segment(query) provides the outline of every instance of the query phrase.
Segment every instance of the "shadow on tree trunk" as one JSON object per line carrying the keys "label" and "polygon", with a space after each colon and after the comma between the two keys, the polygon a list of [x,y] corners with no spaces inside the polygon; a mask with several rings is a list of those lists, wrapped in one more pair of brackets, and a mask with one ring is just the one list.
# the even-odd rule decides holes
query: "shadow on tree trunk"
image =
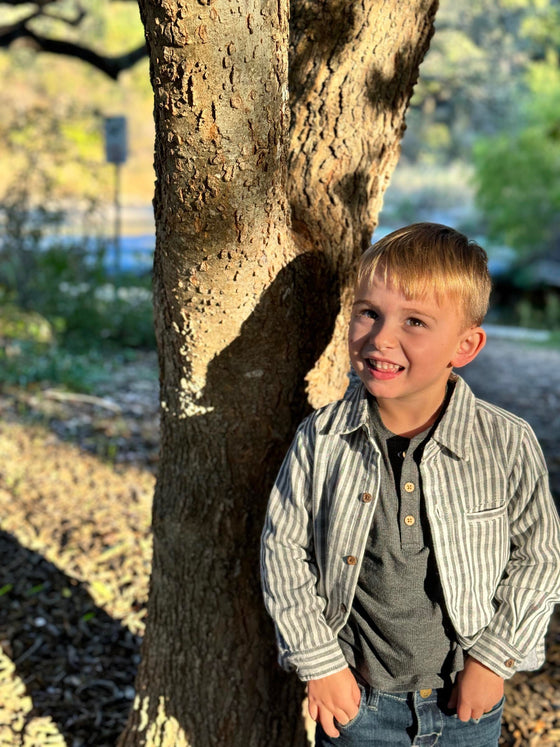
{"label": "shadow on tree trunk", "polygon": [[[303,688],[294,675],[288,676],[278,666],[272,623],[265,612],[260,585],[260,538],[270,488],[298,424],[309,410],[304,379],[330,339],[339,308],[339,292],[336,276],[322,252],[306,252],[295,259],[278,273],[233,341],[212,359],[207,370],[206,385],[193,413],[182,417],[181,387],[176,384],[163,391],[161,459],[153,513],[154,551],[148,619],[137,686],[138,697],[121,744],[182,744],[185,737],[190,746],[222,745],[248,747],[285,744],[294,747],[305,743],[301,711]],[[165,366],[174,365],[173,379],[177,383],[181,352],[168,349],[160,352]],[[168,369],[165,382],[172,380]]]}

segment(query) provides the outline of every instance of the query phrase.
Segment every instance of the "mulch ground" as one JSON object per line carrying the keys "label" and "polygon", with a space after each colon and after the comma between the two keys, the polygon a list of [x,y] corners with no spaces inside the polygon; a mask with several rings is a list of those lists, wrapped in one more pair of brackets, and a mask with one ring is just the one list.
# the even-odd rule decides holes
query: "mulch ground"
{"label": "mulch ground", "polygon": [[[157,454],[157,380],[154,356],[149,356],[117,374],[111,384],[111,391],[100,391],[97,397],[69,397],[57,391],[0,391],[0,736],[0,747],[114,746],[134,697],[134,677],[140,654],[151,554],[150,511]],[[502,745],[560,745],[560,615],[555,615],[548,636],[548,663],[536,673],[520,673],[508,682]]]}

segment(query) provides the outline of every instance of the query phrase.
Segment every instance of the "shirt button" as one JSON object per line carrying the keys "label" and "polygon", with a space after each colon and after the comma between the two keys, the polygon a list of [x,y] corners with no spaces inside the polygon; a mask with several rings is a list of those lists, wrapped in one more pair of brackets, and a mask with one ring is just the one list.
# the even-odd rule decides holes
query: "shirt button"
{"label": "shirt button", "polygon": [[415,487],[414,483],[410,482],[406,482],[408,483],[405,483],[404,488],[407,493],[410,493],[414,491]]}
{"label": "shirt button", "polygon": [[415,518],[411,515],[407,515],[404,519],[404,523],[408,526],[410,527],[414,525],[415,523]]}
{"label": "shirt button", "polygon": [[357,559],[355,556],[351,555],[349,555],[348,557],[347,555],[346,561],[348,565],[353,566],[357,564]]}
{"label": "shirt button", "polygon": [[515,660],[513,659],[509,659],[504,662],[506,667],[511,668],[515,665]]}
{"label": "shirt button", "polygon": [[399,452],[399,454],[400,458],[404,459],[406,456],[406,454],[407,452],[403,450],[404,451]]}
{"label": "shirt button", "polygon": [[371,494],[366,492],[362,494],[362,502],[366,503],[370,503],[372,500],[372,496]]}

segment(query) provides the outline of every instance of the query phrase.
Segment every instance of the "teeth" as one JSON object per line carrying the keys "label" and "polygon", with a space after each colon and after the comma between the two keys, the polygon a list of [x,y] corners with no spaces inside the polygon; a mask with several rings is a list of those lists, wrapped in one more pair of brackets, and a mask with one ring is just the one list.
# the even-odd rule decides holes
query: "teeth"
{"label": "teeth", "polygon": [[401,366],[387,362],[370,359],[369,362],[372,367],[377,370],[381,371],[396,372],[400,370]]}

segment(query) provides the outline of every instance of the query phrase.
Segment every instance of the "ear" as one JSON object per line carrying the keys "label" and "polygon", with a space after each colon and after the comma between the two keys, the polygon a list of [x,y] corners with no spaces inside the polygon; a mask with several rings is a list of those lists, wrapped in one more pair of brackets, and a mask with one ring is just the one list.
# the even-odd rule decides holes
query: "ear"
{"label": "ear", "polygon": [[455,355],[451,362],[452,366],[458,368],[466,365],[476,358],[476,357],[486,344],[486,332],[480,327],[474,327],[467,330],[461,338]]}

